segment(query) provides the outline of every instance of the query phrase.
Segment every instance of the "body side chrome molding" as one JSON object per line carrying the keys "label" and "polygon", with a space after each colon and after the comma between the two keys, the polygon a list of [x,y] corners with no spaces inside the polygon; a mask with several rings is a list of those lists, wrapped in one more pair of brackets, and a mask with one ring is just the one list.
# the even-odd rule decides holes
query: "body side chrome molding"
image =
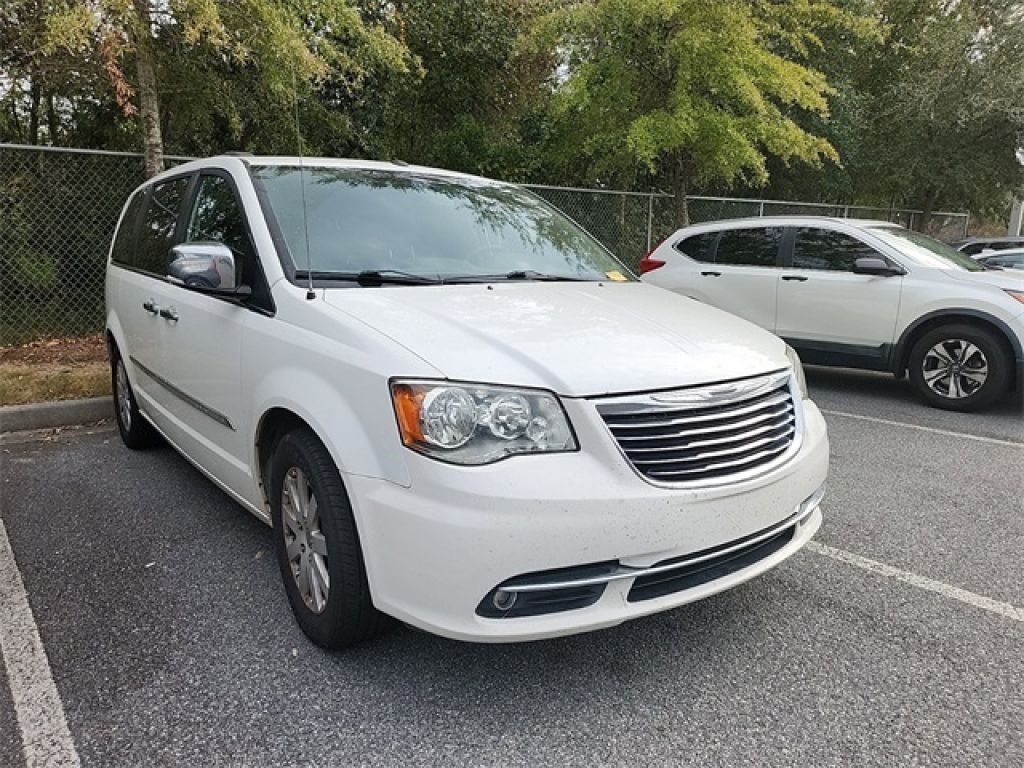
{"label": "body side chrome molding", "polygon": [[225,415],[194,398],[142,364],[134,356],[129,356],[130,362],[141,371],[169,392],[184,402],[218,423],[233,431],[236,429]]}

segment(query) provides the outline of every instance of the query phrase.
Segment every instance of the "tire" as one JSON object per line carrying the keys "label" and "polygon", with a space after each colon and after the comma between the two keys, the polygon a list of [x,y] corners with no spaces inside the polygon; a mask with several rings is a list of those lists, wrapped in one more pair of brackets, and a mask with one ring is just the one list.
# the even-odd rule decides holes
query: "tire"
{"label": "tire", "polygon": [[1008,390],[1011,377],[1011,357],[1001,339],[994,333],[984,328],[966,324],[950,324],[928,331],[913,344],[909,359],[909,376],[919,396],[928,404],[938,408],[957,411],[975,411],[987,407]]}
{"label": "tire", "polygon": [[122,440],[128,449],[137,450],[153,447],[161,442],[160,436],[141,414],[129,380],[123,359],[115,347],[111,356],[111,384],[115,415],[119,432]]}
{"label": "tire", "polygon": [[378,634],[386,623],[386,617],[373,607],[354,517],[341,477],[327,450],[308,429],[298,429],[284,435],[274,448],[269,464],[269,481],[275,548],[288,599],[299,626],[314,643],[326,649],[339,649],[362,642]]}

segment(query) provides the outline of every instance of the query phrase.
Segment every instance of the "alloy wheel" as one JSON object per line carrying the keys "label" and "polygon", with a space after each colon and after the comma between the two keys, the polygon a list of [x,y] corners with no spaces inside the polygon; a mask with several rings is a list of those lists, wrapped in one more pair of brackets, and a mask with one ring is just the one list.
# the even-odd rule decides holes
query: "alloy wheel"
{"label": "alloy wheel", "polygon": [[303,601],[310,610],[319,614],[326,608],[330,587],[326,539],[320,525],[320,519],[316,497],[305,473],[298,467],[293,466],[286,472],[282,489],[283,532],[290,569]]}
{"label": "alloy wheel", "polygon": [[130,387],[125,367],[122,360],[118,359],[116,366],[116,396],[119,415],[124,429],[130,431],[132,424],[132,408]]}
{"label": "alloy wheel", "polygon": [[983,351],[972,342],[962,339],[945,339],[932,346],[925,354],[922,361],[922,374],[925,384],[934,392],[943,398],[960,399],[975,395],[985,384],[989,375],[989,363]]}

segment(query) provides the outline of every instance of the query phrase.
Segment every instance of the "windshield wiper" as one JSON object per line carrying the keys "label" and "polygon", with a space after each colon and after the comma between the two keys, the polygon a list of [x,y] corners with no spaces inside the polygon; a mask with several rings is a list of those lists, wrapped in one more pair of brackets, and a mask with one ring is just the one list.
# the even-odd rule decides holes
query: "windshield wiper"
{"label": "windshield wiper", "polygon": [[396,270],[384,269],[382,270],[364,270],[357,272],[331,271],[296,271],[294,279],[301,281],[310,279],[332,281],[352,281],[363,287],[375,287],[387,284],[398,285],[434,285],[446,283],[443,279],[409,273]]}
{"label": "windshield wiper", "polygon": [[592,282],[597,279],[545,273],[533,270],[515,270],[501,274],[461,275],[447,278],[444,282],[451,283],[478,282],[488,282],[504,280],[515,281],[568,282]]}

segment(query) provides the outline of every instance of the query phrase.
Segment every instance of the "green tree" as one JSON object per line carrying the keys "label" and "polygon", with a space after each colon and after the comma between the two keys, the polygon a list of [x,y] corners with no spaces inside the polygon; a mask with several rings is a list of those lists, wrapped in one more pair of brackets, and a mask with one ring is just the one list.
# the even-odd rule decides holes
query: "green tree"
{"label": "green tree", "polygon": [[[82,0],[54,5],[45,17],[46,35],[42,56],[78,56],[82,63],[105,72],[111,93],[125,114],[138,120],[148,174],[161,170],[165,134],[171,122],[180,147],[211,146],[211,136],[221,139],[220,147],[232,144],[281,145],[285,125],[294,138],[291,101],[301,94],[304,103],[329,103],[320,89],[329,81],[349,95],[358,92],[370,72],[380,68],[406,72],[412,63],[406,48],[379,24],[366,24],[356,5],[345,0],[176,0],[158,4],[143,0]],[[337,130],[344,126],[338,120],[327,123]]]}
{"label": "green tree", "polygon": [[951,3],[940,0],[877,0],[876,9],[884,23],[885,37],[861,58],[862,66],[853,68],[849,102],[859,105],[851,113],[853,127],[836,143],[848,161],[854,186],[864,195],[899,202],[924,211],[921,227],[937,207],[970,207],[976,210],[1002,206],[1009,194],[1024,185],[1024,170],[1015,155],[1024,144],[1024,6],[1008,0],[979,0],[969,3]]}
{"label": "green tree", "polygon": [[838,155],[828,140],[805,129],[797,118],[804,114],[828,116],[830,88],[823,73],[806,65],[807,55],[819,45],[821,30],[839,27],[856,34],[870,33],[870,22],[832,2],[808,0],[781,3],[738,0],[597,0],[568,3],[547,17],[534,36],[534,44],[560,51],[564,57],[557,78],[559,133],[551,148],[551,163],[576,163],[593,180],[630,184],[642,174],[667,185],[676,196],[676,223],[686,223],[685,195],[695,187],[711,184],[764,183],[768,175],[767,157],[775,157],[786,163],[797,160],[819,167],[824,161],[838,161]]}
{"label": "green tree", "polygon": [[553,52],[543,49],[521,49],[516,43],[538,18],[554,6],[553,0],[396,0],[380,4],[392,10],[386,15],[422,68],[422,77],[398,77],[382,88],[377,113],[370,117],[379,129],[373,149],[376,154],[467,171],[511,178],[527,177],[536,165],[543,136],[542,126],[551,92],[546,83],[555,61]]}

